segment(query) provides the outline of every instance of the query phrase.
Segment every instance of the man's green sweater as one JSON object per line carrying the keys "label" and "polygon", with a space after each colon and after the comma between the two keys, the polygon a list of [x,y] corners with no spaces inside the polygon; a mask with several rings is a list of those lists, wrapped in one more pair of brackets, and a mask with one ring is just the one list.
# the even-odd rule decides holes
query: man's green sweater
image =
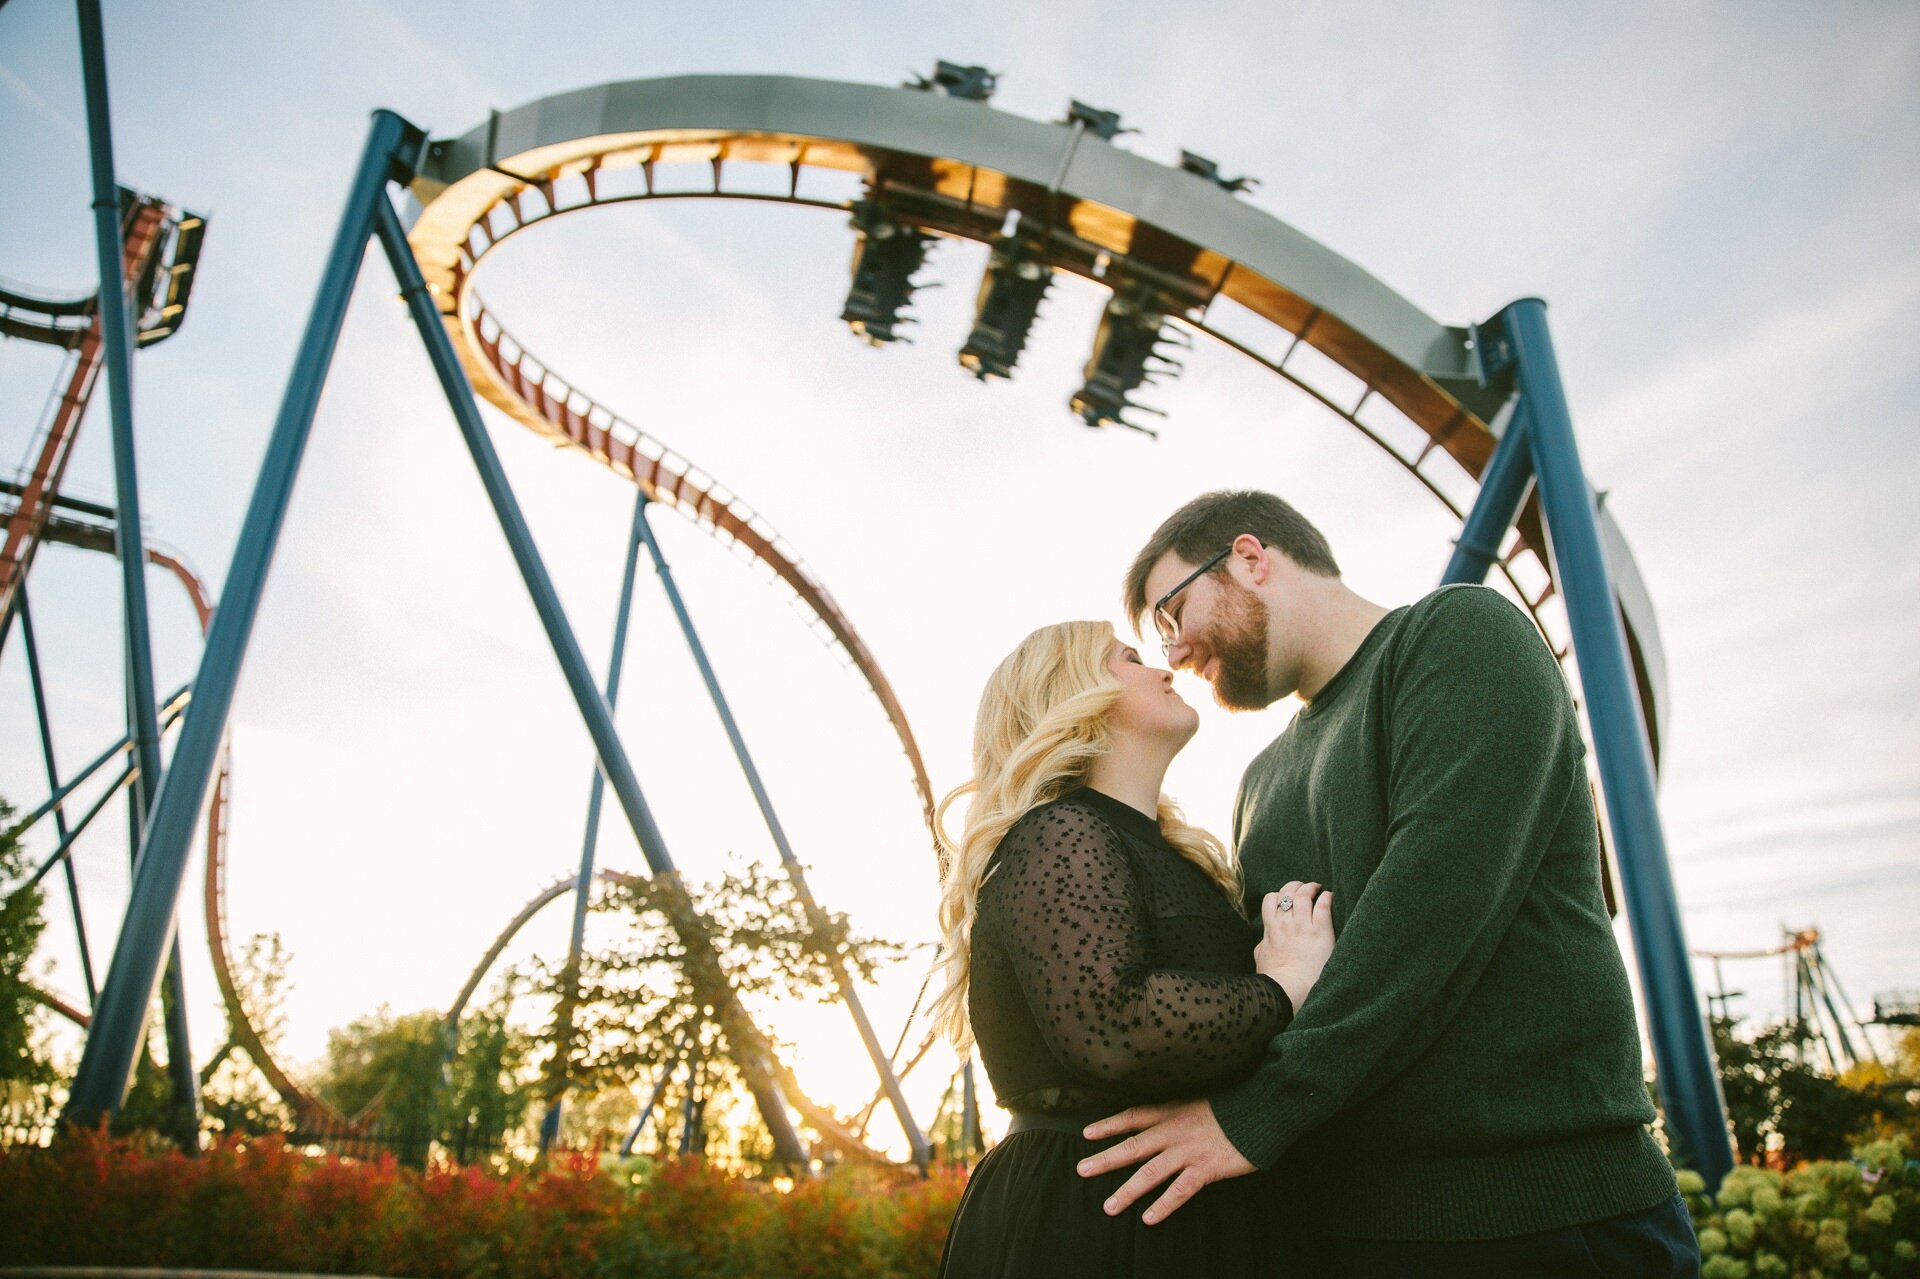
{"label": "man's green sweater", "polygon": [[1518,609],[1484,586],[1451,586],[1390,614],[1243,777],[1234,823],[1250,903],[1291,880],[1316,881],[1333,891],[1337,945],[1320,978],[1253,1077],[1210,1098],[1224,1133],[1253,1164],[1267,1168],[1291,1147],[1324,1225],[1335,1236],[1438,1240],[1492,1238],[1547,1230],[1649,1208],[1675,1192],[1675,1177],[1652,1136],[1631,992],[1602,898],[1597,823],[1574,709],[1560,671],[1533,626]]}

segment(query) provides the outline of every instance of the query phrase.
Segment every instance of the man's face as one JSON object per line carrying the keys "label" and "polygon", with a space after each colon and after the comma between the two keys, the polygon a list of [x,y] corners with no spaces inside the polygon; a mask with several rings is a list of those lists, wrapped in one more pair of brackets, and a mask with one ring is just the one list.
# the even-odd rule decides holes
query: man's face
{"label": "man's face", "polygon": [[[1217,703],[1229,710],[1260,710],[1273,702],[1268,681],[1269,627],[1266,607],[1259,597],[1233,577],[1232,559],[1222,570],[1200,576],[1168,602],[1167,609],[1179,622],[1179,638],[1168,648],[1169,663],[1176,669],[1191,669],[1212,685]],[[1194,568],[1170,553],[1161,559],[1147,577],[1148,599],[1156,599]]]}

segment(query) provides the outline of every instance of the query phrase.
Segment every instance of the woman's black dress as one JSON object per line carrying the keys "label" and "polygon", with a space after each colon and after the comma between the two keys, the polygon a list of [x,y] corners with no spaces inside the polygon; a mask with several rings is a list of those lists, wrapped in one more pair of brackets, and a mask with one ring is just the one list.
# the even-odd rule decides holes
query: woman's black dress
{"label": "woman's black dress", "polygon": [[1298,1209],[1280,1170],[1210,1184],[1165,1221],[1147,1227],[1140,1216],[1165,1187],[1113,1218],[1101,1206],[1134,1170],[1083,1180],[1075,1164],[1104,1146],[1078,1136],[1077,1125],[1143,1102],[1199,1097],[1211,1087],[1249,1075],[1292,1013],[1281,986],[1251,970],[1257,934],[1206,874],[1167,845],[1154,818],[1097,791],[1082,789],[1025,815],[995,850],[973,925],[969,1009],[979,1052],[998,1099],[1017,1116],[1052,1115],[1058,1126],[1015,1130],[976,1166],[955,1216],[939,1273],[949,1279],[1022,1277],[1318,1275],[1323,1242]]}

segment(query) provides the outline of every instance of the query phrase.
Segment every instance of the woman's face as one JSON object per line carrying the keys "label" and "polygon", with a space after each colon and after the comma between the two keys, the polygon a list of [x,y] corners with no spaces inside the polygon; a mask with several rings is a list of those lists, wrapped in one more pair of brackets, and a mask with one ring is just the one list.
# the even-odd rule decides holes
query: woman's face
{"label": "woman's face", "polygon": [[1116,732],[1135,733],[1171,741],[1176,749],[1190,739],[1199,726],[1199,714],[1174,691],[1172,673],[1168,670],[1147,666],[1136,649],[1117,640],[1110,647],[1107,658],[1107,668],[1121,684],[1120,695],[1108,713],[1109,726]]}

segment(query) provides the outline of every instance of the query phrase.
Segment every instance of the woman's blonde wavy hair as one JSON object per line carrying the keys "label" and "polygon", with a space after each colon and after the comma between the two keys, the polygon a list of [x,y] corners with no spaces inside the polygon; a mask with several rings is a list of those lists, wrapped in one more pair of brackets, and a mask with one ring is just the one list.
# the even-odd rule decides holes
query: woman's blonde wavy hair
{"label": "woman's blonde wavy hair", "polygon": [[[1035,630],[995,669],[983,692],[975,724],[972,778],[946,795],[935,811],[935,832],[942,859],[943,882],[938,916],[942,939],[935,972],[941,987],[930,1009],[934,1026],[963,1051],[973,1042],[966,1001],[971,967],[971,936],[978,900],[992,854],[1008,831],[1028,812],[1084,784],[1091,764],[1112,749],[1107,716],[1123,688],[1106,666],[1115,637],[1110,625],[1074,620]],[[1158,824],[1167,843],[1215,880],[1239,908],[1242,887],[1237,867],[1219,839],[1186,823],[1178,808],[1164,794],[1158,799]],[[945,817],[957,799],[973,797],[958,839],[948,834]]]}

